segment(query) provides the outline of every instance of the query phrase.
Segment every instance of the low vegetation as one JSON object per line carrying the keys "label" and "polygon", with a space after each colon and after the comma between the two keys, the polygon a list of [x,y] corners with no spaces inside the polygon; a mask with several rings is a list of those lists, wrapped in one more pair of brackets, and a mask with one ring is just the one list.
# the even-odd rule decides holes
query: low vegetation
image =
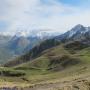
{"label": "low vegetation", "polygon": [[[82,87],[80,86],[84,85],[82,80],[85,78],[85,79],[90,78],[89,74],[90,70],[90,47],[86,46],[82,48],[79,49],[79,47],[82,44],[78,45],[75,44],[75,46],[78,50],[74,48],[74,43],[72,46],[71,44],[72,42],[71,43],[63,45],[63,44],[58,45],[53,47],[49,49],[42,50],[38,56],[39,57],[33,58],[31,61],[28,57],[27,60],[25,63],[21,62],[23,64],[17,65],[14,63],[16,66],[11,67],[13,64],[9,67],[5,67],[0,69],[0,83],[5,82],[11,83],[15,83],[15,85],[18,86],[16,83],[22,83],[26,88],[28,84],[28,87],[32,89],[32,88],[38,88],[42,87],[47,88],[46,90],[78,90],[90,90],[88,89],[82,89]],[[22,60],[23,62],[23,56],[22,56],[16,61],[20,62]],[[56,85],[60,85],[62,84],[66,86],[64,87],[59,87]],[[70,45],[73,47],[71,48],[67,45]],[[52,87],[51,89],[46,87],[46,86],[50,87]],[[79,78],[81,83],[78,82]],[[73,84],[70,82],[75,81]],[[28,55],[30,57],[28,53],[27,55],[26,53],[26,57]],[[79,85],[75,85],[75,84],[79,83]],[[76,53],[71,53],[71,51],[74,52]],[[57,88],[55,87],[54,86],[54,85],[58,87]],[[18,61],[19,59],[21,60],[19,61]],[[88,83],[90,82],[88,81],[87,81]],[[88,85],[84,86],[87,87],[87,86]],[[70,88],[74,87],[73,88],[73,89]],[[14,76],[15,78],[12,77]],[[80,89],[75,89],[78,88]],[[8,65],[10,65],[9,63]],[[3,76],[2,74],[3,72]],[[69,86],[68,84],[69,82]],[[45,86],[43,85],[47,85]],[[34,89],[36,90],[38,89]],[[43,90],[42,88],[41,90]]]}

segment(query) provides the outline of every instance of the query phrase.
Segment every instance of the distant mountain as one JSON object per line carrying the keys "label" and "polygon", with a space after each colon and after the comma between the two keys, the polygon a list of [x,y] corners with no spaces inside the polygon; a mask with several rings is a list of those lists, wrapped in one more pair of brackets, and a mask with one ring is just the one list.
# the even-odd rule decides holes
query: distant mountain
{"label": "distant mountain", "polygon": [[11,50],[15,52],[15,54],[21,54],[23,52],[24,48],[25,48],[30,44],[30,40],[26,39],[28,38],[22,37],[18,37],[16,38],[17,37],[13,38],[8,42],[8,46],[7,47]]}
{"label": "distant mountain", "polygon": [[[19,31],[15,33],[12,33],[12,31],[10,35],[10,32],[3,32],[4,33],[0,32],[0,63],[6,62],[7,61],[14,57],[18,56],[16,55],[21,55],[27,52],[35,46],[39,44],[41,42],[47,39],[49,39],[55,36],[57,34],[53,33],[47,31],[47,32],[40,30],[37,30],[29,32],[25,31],[27,32],[23,31]],[[7,57],[2,56],[5,55]],[[3,55],[2,54],[3,51]]]}
{"label": "distant mountain", "polygon": [[[27,62],[31,60],[40,56],[41,54],[42,56],[42,52],[46,50],[61,44],[61,45],[64,44],[64,48],[67,49],[69,48],[70,50],[73,49],[74,50],[79,50],[85,48],[90,47],[90,28],[88,27],[83,27],[85,26],[78,24],[80,25],[77,25],[69,31],[63,34],[53,38],[54,39],[51,39],[45,40],[38,45],[37,45],[30,50],[30,51],[23,55],[17,58],[13,61],[12,61],[9,63],[13,65],[11,66],[16,65]],[[72,48],[70,49],[70,46]],[[71,52],[74,53],[74,52],[75,51]]]}
{"label": "distant mountain", "polygon": [[35,31],[37,32],[33,31],[31,33],[27,32],[22,31],[24,32],[17,32],[11,39],[8,43],[7,46],[9,49],[15,52],[15,54],[21,54],[28,51],[33,47],[43,41],[47,39],[48,39],[55,37],[53,36],[57,34],[54,34],[53,34],[49,32],[41,31],[39,33],[39,30]]}
{"label": "distant mountain", "polygon": [[7,42],[11,39],[11,36],[6,35],[8,36],[2,35],[0,35],[0,45],[5,44]]}
{"label": "distant mountain", "polygon": [[[3,52],[5,52],[6,55],[6,52],[9,52],[8,55],[9,53],[8,58],[10,59],[14,56],[21,55],[25,53],[30,52],[35,48],[36,48],[35,51],[38,48],[39,49],[42,51],[49,48],[53,47],[53,43],[55,43],[51,41],[54,40],[55,40],[56,44],[57,42],[62,43],[62,42],[64,43],[68,43],[74,41],[78,41],[82,43],[83,44],[90,45],[90,27],[85,27],[82,25],[79,24],[77,25],[70,30],[65,33],[61,35],[59,35],[55,32],[52,32],[48,30],[37,30],[29,32],[21,31],[18,32],[13,35],[9,36],[7,35],[9,34],[2,34],[1,38],[0,40],[1,40],[0,44],[2,44],[0,47],[1,51],[0,53]],[[6,62],[7,60],[8,59],[1,56],[2,57],[1,60],[2,62]],[[44,49],[41,50],[41,48],[42,48]],[[2,43],[3,41],[3,44]]]}
{"label": "distant mountain", "polygon": [[80,40],[84,41],[82,40],[86,41],[84,40],[90,41],[90,27],[85,27],[82,25],[79,24],[77,25],[67,32],[63,34],[56,37],[57,40],[64,42],[70,41],[71,39],[71,41],[76,40],[74,41],[78,40]]}

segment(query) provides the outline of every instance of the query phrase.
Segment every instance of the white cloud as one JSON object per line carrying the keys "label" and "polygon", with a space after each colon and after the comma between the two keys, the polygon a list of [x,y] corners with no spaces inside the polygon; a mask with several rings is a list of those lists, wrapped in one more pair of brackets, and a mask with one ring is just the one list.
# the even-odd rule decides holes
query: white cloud
{"label": "white cloud", "polygon": [[74,25],[79,24],[79,23],[85,25],[89,25],[90,23],[89,18],[90,20],[90,11],[88,10],[83,10],[82,8],[69,6],[67,5],[65,5],[59,2],[57,2],[54,0],[47,0],[49,1],[48,4],[42,3],[41,0],[0,0],[0,5],[1,3],[0,8],[1,8],[0,11],[0,20],[2,20],[9,24],[7,28],[8,32],[10,29],[10,31],[14,31],[21,28],[22,29],[30,29],[30,30],[35,28],[36,29],[53,29],[58,31],[63,32],[69,29]]}

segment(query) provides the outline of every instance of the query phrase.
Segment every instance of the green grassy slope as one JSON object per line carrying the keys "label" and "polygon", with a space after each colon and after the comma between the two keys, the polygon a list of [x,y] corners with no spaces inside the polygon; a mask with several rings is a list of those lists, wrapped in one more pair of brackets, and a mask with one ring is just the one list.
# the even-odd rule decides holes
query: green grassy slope
{"label": "green grassy slope", "polygon": [[[12,72],[15,73],[15,72],[17,73],[17,71],[25,73],[24,74],[23,76],[21,73],[21,76],[17,77],[17,75],[16,75],[14,79],[10,74],[7,76],[0,76],[1,78],[0,77],[0,82],[10,82],[14,83],[13,82],[17,83],[18,82],[27,84],[25,85],[30,84],[34,84],[41,83],[45,82],[45,83],[49,82],[53,82],[53,83],[57,81],[57,80],[61,80],[62,78],[71,77],[77,75],[85,74],[90,72],[90,47],[78,48],[78,50],[76,49],[74,49],[74,51],[73,50],[74,47],[70,48],[70,47],[68,48],[64,46],[66,45],[59,45],[57,46],[56,46],[50,49],[45,50],[42,52],[41,52],[40,56],[36,58],[31,61],[27,62],[23,64],[21,64],[12,68]],[[73,52],[74,52],[75,53],[71,53]],[[10,69],[9,67],[8,69]]]}
{"label": "green grassy slope", "polygon": [[23,69],[27,68],[25,69],[31,69],[29,68],[33,69],[31,68],[35,69],[39,69],[50,70],[57,68],[65,68],[66,66],[70,66],[74,64],[77,64],[81,61],[79,59],[74,57],[74,55],[71,55],[67,50],[66,51],[62,45],[55,47],[51,49],[45,51],[41,53],[42,55],[41,56],[37,58],[32,61],[26,63],[19,66],[17,67],[21,69],[21,68]]}
{"label": "green grassy slope", "polygon": [[89,72],[90,70],[90,48],[86,48],[76,51],[76,53],[75,54],[71,54],[71,52],[66,49],[61,45],[58,46],[50,49],[49,49],[43,52],[42,51],[42,55],[34,60],[18,66],[14,67],[17,70],[23,70],[27,73],[25,77],[27,79],[32,82],[44,81],[45,79],[45,81],[50,79],[50,80],[59,78],[66,77],[71,75],[80,74],[87,72]]}

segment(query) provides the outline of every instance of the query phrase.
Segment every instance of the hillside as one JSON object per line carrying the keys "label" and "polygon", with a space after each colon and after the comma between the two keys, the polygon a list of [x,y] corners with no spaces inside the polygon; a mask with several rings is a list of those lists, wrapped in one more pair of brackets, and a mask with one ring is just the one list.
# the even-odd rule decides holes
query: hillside
{"label": "hillside", "polygon": [[[40,56],[36,58],[31,61],[28,62],[24,64],[22,64],[18,66],[17,67],[23,70],[24,69],[31,69],[29,68],[33,69],[37,69],[52,70],[60,70],[58,69],[62,70],[71,66],[77,65],[78,64],[82,64],[83,66],[83,62],[85,64],[88,60],[89,62],[90,56],[89,57],[90,53],[90,47],[84,45],[84,48],[83,45],[84,44],[80,43],[76,46],[76,45],[74,46],[73,44],[74,42],[70,43],[72,42],[69,43],[64,45],[62,44],[63,45],[59,45],[50,49],[49,49],[42,51],[41,55]],[[72,49],[71,47],[68,47],[68,45],[71,46],[69,45],[73,45]],[[76,44],[78,43],[76,41],[76,43]],[[85,58],[86,60],[83,59]],[[81,47],[82,45],[82,49]]]}
{"label": "hillside", "polygon": [[51,48],[60,44],[60,42],[59,42],[54,39],[49,39],[47,40],[46,40],[42,42],[33,48],[28,52],[26,54],[22,55],[19,57],[15,58],[15,60],[11,60],[11,61],[6,63],[4,66],[10,66],[8,67],[13,66],[27,62],[37,57],[39,57],[44,50]]}
{"label": "hillside", "polygon": [[[2,77],[1,82],[4,80],[6,81],[4,82],[11,82],[18,87],[22,87],[22,84],[24,84],[24,88],[26,87],[30,89],[28,90],[33,90],[31,87],[35,88],[34,90],[38,90],[38,89],[43,88],[40,90],[54,90],[52,89],[59,90],[64,90],[63,88],[72,88],[70,87],[76,88],[73,86],[78,86],[76,87],[81,89],[79,90],[86,90],[84,89],[81,88],[88,88],[90,87],[87,85],[85,86],[83,81],[87,82],[89,85],[90,80],[89,78],[90,78],[89,74],[90,70],[90,47],[84,45],[84,47],[82,48],[79,47],[83,44],[79,42],[77,46],[74,41],[66,44],[61,44],[53,47],[49,49],[42,51],[40,55],[31,61],[29,61],[23,64],[18,65],[12,68],[12,71],[9,67],[8,70],[8,72],[16,73],[15,75],[14,73],[15,78],[14,78],[11,76],[12,74],[9,73],[9,77],[7,77],[7,75],[3,73],[3,77],[1,76]],[[72,48],[68,47],[68,45],[72,45]],[[4,68],[1,70],[7,71]],[[19,84],[20,85],[16,84],[14,84],[18,82]],[[16,76],[19,74],[21,76]],[[61,85],[65,85],[62,87],[61,86]],[[21,74],[19,73],[17,72],[21,72]],[[65,89],[65,90],[69,90],[69,89]],[[83,87],[81,86],[84,85]],[[71,89],[70,90],[74,90],[72,89]],[[88,77],[88,81],[87,80]],[[85,89],[87,90],[89,89]],[[81,82],[78,82],[79,81]]]}

